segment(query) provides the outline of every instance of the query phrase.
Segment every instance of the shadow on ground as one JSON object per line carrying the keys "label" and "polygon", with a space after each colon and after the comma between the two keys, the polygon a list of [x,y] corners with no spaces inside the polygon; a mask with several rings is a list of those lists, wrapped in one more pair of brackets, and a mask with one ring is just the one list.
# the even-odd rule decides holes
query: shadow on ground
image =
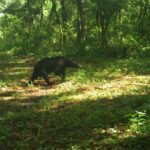
{"label": "shadow on ground", "polygon": [[[94,149],[92,148],[112,149],[116,148],[125,149],[133,149],[133,145],[135,149],[140,149],[144,147],[145,150],[149,147],[149,138],[146,136],[139,137],[138,135],[133,137],[119,138],[120,135],[124,133],[129,122],[127,115],[134,113],[136,111],[147,111],[148,114],[150,114],[149,104],[150,102],[150,94],[140,95],[133,95],[119,96],[115,98],[111,99],[98,99],[93,101],[87,100],[77,103],[73,103],[57,102],[60,104],[56,107],[53,107],[54,103],[62,97],[70,94],[69,92],[65,92],[54,96],[54,95],[42,97],[36,97],[29,99],[24,99],[18,102],[13,100],[9,101],[1,101],[0,104],[1,109],[0,113],[1,121],[0,119],[1,129],[1,140],[0,147],[7,149],[21,148],[24,149],[36,149],[40,148],[59,149],[71,149],[72,146],[78,146],[82,149],[87,148]],[[117,133],[102,132],[98,134],[93,132],[96,130],[100,130],[115,127],[121,128],[121,133],[117,134]],[[139,141],[141,138],[143,142]]]}
{"label": "shadow on ground", "polygon": [[[85,99],[79,101],[73,100],[68,101],[61,98],[64,97],[77,95],[77,91],[74,92],[70,91],[63,91],[59,93],[49,93],[44,96],[41,95],[37,96],[23,97],[22,93],[18,89],[9,91],[4,91],[0,93],[0,149],[4,150],[13,149],[33,150],[38,149],[92,149],[117,150],[115,149],[124,150],[140,150],[142,149],[147,150],[150,146],[149,135],[141,136],[137,134],[131,136],[126,133],[127,132],[129,120],[128,115],[133,113],[136,111],[146,111],[149,116],[150,114],[150,93],[148,92],[149,88],[148,87],[147,93],[143,94],[129,95],[123,95],[115,97],[94,99]],[[133,72],[140,75],[149,74],[150,70],[147,65],[149,60],[117,60],[112,59],[107,61],[99,59],[93,61],[89,59],[82,62],[83,66],[82,72],[87,78],[88,81],[95,77],[98,78],[108,79],[106,77],[117,70],[126,74]],[[13,57],[3,57],[0,63],[0,80],[5,83],[5,82],[9,82],[13,89],[13,82],[17,83],[22,79],[28,80],[30,76],[34,61],[32,59],[28,61],[28,58],[23,58]],[[44,87],[43,81],[35,84]],[[117,130],[117,132],[109,132],[112,128]],[[99,76],[95,76],[97,71]],[[38,94],[39,90],[34,92]],[[23,89],[25,87],[18,87]]]}
{"label": "shadow on ground", "polygon": [[[126,75],[130,74],[145,75],[150,75],[150,69],[149,65],[150,63],[149,59],[123,59],[103,58],[95,58],[97,59],[86,58],[80,59],[82,58],[75,58],[77,62],[78,62],[83,66],[80,72],[75,75],[79,75],[84,78],[87,78],[87,80],[93,80],[93,78],[97,80],[108,79],[110,78],[111,80],[113,79],[113,75],[112,74],[117,72]],[[1,53],[0,58],[1,58],[0,65],[0,80],[4,82],[9,82],[10,84],[14,82],[18,84],[19,81],[24,79],[28,81],[32,73],[33,67],[39,59],[41,58],[37,59],[30,57],[23,57],[7,55],[2,55]],[[72,76],[71,72],[70,70],[67,74],[68,76]],[[100,74],[96,73],[100,72]],[[85,74],[84,76],[82,75]]]}

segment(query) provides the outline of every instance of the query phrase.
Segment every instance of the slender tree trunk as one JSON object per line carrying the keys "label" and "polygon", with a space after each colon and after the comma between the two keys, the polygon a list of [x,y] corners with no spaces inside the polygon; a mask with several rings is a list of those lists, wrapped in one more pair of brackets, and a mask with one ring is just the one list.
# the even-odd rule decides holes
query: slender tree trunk
{"label": "slender tree trunk", "polygon": [[78,50],[82,50],[80,51],[83,52],[85,47],[84,43],[85,45],[85,18],[84,14],[85,16],[83,8],[84,9],[84,7],[83,7],[84,3],[83,0],[77,0],[78,15],[77,22],[77,36],[78,46]]}
{"label": "slender tree trunk", "polygon": [[40,27],[42,25],[43,19],[43,8],[44,0],[41,0],[40,3]]}
{"label": "slender tree trunk", "polygon": [[100,38],[99,36],[100,42],[100,47],[102,48],[106,48],[108,45],[108,40],[107,35],[109,23],[109,17],[111,16],[107,16],[106,18],[106,13],[107,13],[105,9],[105,11],[103,10],[100,11],[101,8],[99,0],[97,0],[97,4],[96,19],[97,25],[99,29],[100,34],[99,32],[99,34]]}
{"label": "slender tree trunk", "polygon": [[48,21],[48,25],[47,28],[49,28],[52,18],[52,16],[56,15],[54,16],[56,16],[56,20],[59,25],[60,22],[59,15],[56,9],[57,5],[56,7],[56,0],[52,0],[52,5],[51,9],[49,13]]}
{"label": "slender tree trunk", "polygon": [[61,3],[61,7],[62,19],[62,34],[63,44],[67,43],[66,42],[66,33],[65,35],[67,28],[67,24],[66,26],[67,20],[67,14],[65,4],[65,0],[61,0],[60,3]]}
{"label": "slender tree trunk", "polygon": [[26,1],[27,5],[27,21],[28,29],[27,38],[28,42],[28,46],[27,46],[30,51],[31,48],[31,15],[33,14],[30,14],[31,10],[30,12],[31,7],[30,4],[30,0],[28,0]]}
{"label": "slender tree trunk", "polygon": [[108,45],[107,32],[108,31],[109,19],[104,17],[102,13],[100,15],[100,19],[101,33],[101,46],[102,48],[106,48]]}

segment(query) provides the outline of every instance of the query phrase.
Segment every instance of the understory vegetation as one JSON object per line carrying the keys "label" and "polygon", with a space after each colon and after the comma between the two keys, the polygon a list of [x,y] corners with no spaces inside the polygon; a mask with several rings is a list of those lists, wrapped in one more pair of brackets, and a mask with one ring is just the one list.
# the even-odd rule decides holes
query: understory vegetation
{"label": "understory vegetation", "polygon": [[31,66],[37,61],[32,57],[17,57],[9,55],[1,56],[1,65],[0,84],[1,89],[0,98],[0,146],[2,150],[9,149],[70,149],[74,150],[87,149],[115,149],[148,150],[150,146],[150,79],[149,75],[150,69],[146,68],[149,62],[149,59],[119,59],[109,58],[111,59],[97,58],[93,60],[88,57],[82,58],[78,57],[74,58],[77,62],[81,64],[82,68],[76,71],[67,70],[66,82],[62,83],[59,83],[59,77],[50,74],[50,79],[54,84],[50,87],[47,86],[43,79],[39,79],[32,85],[27,85],[28,81],[33,69]]}
{"label": "understory vegetation", "polygon": [[[103,150],[150,150],[150,0],[0,0],[0,150]],[[61,83],[61,78],[53,74],[49,74],[50,83],[53,85],[49,87],[41,77],[30,85],[29,83],[35,64],[44,57],[64,56],[64,60],[68,59],[75,66],[82,66],[78,69],[66,69],[66,81]],[[48,84],[48,75],[43,68],[45,77]],[[64,72],[57,72],[64,79]],[[43,73],[36,71],[35,76]]]}

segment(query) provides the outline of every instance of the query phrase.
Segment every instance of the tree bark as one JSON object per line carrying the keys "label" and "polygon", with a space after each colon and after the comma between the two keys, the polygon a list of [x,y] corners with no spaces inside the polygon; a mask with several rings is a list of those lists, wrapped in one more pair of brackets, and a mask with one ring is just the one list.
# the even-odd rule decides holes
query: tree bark
{"label": "tree bark", "polygon": [[85,47],[84,43],[85,45],[85,19],[84,8],[83,4],[84,6],[84,1],[82,0],[77,0],[78,15],[77,22],[77,36],[78,46],[78,50],[82,50],[80,51],[83,52]]}

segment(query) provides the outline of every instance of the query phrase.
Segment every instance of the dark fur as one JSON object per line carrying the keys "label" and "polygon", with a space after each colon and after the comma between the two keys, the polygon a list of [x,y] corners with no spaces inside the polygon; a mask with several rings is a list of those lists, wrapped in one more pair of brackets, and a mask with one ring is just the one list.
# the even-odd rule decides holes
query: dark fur
{"label": "dark fur", "polygon": [[62,80],[65,81],[65,69],[70,67],[73,68],[79,68],[79,65],[78,65],[67,59],[63,57],[53,57],[49,58],[45,58],[41,60],[35,65],[33,73],[29,82],[30,83],[37,79],[39,77],[43,77],[47,84],[50,85],[51,85],[50,80],[49,82],[48,74],[50,73],[54,73],[59,76],[62,77]]}

